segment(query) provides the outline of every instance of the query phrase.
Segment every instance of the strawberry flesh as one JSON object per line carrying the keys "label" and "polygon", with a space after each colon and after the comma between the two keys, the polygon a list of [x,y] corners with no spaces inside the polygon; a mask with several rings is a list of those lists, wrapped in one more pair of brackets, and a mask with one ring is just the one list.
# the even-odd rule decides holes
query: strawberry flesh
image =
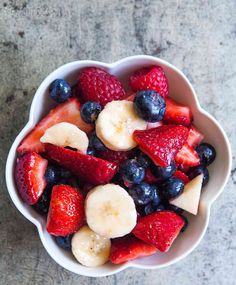
{"label": "strawberry flesh", "polygon": [[25,202],[29,205],[32,205],[36,203],[42,194],[46,186],[46,181],[44,177],[48,162],[38,154],[34,152],[25,154],[17,159],[15,171],[15,179],[18,190],[24,202]]}
{"label": "strawberry flesh", "polygon": [[200,164],[200,159],[197,153],[194,149],[194,148],[190,146],[186,143],[180,150],[177,154],[175,158],[175,162],[178,164],[179,164],[184,167],[191,167],[196,166]]}
{"label": "strawberry flesh", "polygon": [[42,137],[44,133],[47,129],[55,124],[62,122],[67,122],[75,125],[85,132],[88,133],[93,130],[93,126],[85,123],[81,118],[80,113],[80,103],[76,98],[72,98],[64,103],[60,104],[49,112],[35,127],[23,140],[17,150],[18,153],[33,152],[31,151],[40,152],[44,152],[44,144],[40,142],[40,138]]}
{"label": "strawberry flesh", "polygon": [[111,263],[115,264],[119,264],[138,258],[151,255],[155,253],[157,250],[155,246],[146,243],[141,240],[136,238],[135,236],[129,235],[130,236],[126,236],[112,240],[110,258]]}
{"label": "strawberry flesh", "polygon": [[47,223],[46,227],[48,232],[49,233],[56,236],[66,236],[71,234],[75,232],[83,225],[85,221],[84,202],[84,198],[78,189],[73,188],[67,185],[57,185],[53,187],[49,211],[47,219]]}
{"label": "strawberry flesh", "polygon": [[117,170],[117,164],[98,158],[78,152],[68,149],[50,144],[45,144],[46,153],[48,157],[75,175],[79,177],[81,181],[91,184],[95,185],[104,184],[108,183],[113,177]]}
{"label": "strawberry flesh", "polygon": [[115,151],[108,149],[107,150],[99,152],[98,155],[101,158],[108,161],[118,163],[116,164],[120,164],[129,158],[130,151]]}
{"label": "strawberry flesh", "polygon": [[198,129],[192,125],[189,129],[189,135],[187,141],[187,143],[188,145],[193,147],[194,148],[199,144],[201,143],[204,138],[204,135],[201,133],[200,133]]}
{"label": "strawberry flesh", "polygon": [[178,103],[172,99],[168,98],[166,98],[166,111],[163,118],[164,122],[170,124],[174,124],[188,126],[191,124],[192,118],[192,114],[190,108],[186,106],[182,105]]}
{"label": "strawberry flesh", "polygon": [[189,177],[183,172],[182,172],[179,170],[178,170],[174,173],[173,177],[174,176],[180,179],[186,184],[190,181]]}
{"label": "strawberry flesh", "polygon": [[178,152],[183,146],[187,139],[189,130],[186,127],[182,126],[168,125],[164,125],[159,127],[141,131],[142,130],[136,130],[134,133],[134,139],[137,143],[142,151],[148,155],[156,164],[163,167],[167,167],[175,157]]}
{"label": "strawberry flesh", "polygon": [[144,217],[140,217],[135,227],[132,232],[138,238],[154,246],[162,252],[168,251],[171,245],[176,238],[183,227],[185,223],[183,219],[177,214],[171,211],[159,211],[161,212],[156,212],[148,215]]}

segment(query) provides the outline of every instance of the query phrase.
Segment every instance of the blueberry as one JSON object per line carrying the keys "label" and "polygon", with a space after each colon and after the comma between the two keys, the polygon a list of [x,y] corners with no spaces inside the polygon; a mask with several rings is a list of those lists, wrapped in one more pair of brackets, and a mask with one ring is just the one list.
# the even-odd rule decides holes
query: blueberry
{"label": "blueberry", "polygon": [[160,186],[161,192],[163,197],[167,200],[169,200],[177,197],[181,194],[182,194],[184,187],[184,182],[180,179],[175,177],[171,177]]}
{"label": "blueberry", "polygon": [[215,159],[216,155],[216,151],[214,147],[211,145],[207,143],[203,143],[199,145],[198,145],[196,149],[197,152],[200,158],[201,164],[203,164],[207,166],[211,164]]}
{"label": "blueberry", "polygon": [[152,185],[151,186],[153,189],[153,199],[152,201],[153,205],[157,206],[158,205],[160,204],[162,199],[160,191],[158,190],[156,186]]}
{"label": "blueberry", "polygon": [[165,206],[161,204],[157,206],[153,205],[153,203],[150,203],[145,206],[143,211],[145,215],[148,215],[154,212],[162,211],[165,210]]}
{"label": "blueberry", "polygon": [[102,109],[101,105],[99,103],[91,101],[89,101],[82,105],[82,106],[80,110],[81,118],[87,123],[91,124],[95,122],[98,116]]}
{"label": "blueberry", "polygon": [[61,178],[63,178],[67,179],[71,177],[72,176],[71,172],[63,168],[60,168],[59,170],[59,174]]}
{"label": "blueberry", "polygon": [[88,147],[87,151],[87,155],[94,156],[96,155],[95,149],[94,149],[90,147]]}
{"label": "blueberry", "polygon": [[169,210],[174,212],[178,214],[182,214],[184,211],[184,210],[176,206],[170,204],[166,204],[168,205],[165,205],[166,210]]}
{"label": "blueberry", "polygon": [[154,189],[151,185],[144,182],[143,182],[138,185],[133,186],[129,191],[130,196],[132,197],[136,205],[146,205],[151,202],[152,202]]}
{"label": "blueberry", "polygon": [[49,92],[52,99],[58,103],[60,103],[64,102],[70,98],[72,94],[70,85],[63,79],[55,79],[51,84],[49,88]]}
{"label": "blueberry", "polygon": [[125,181],[132,184],[138,184],[143,181],[145,175],[145,171],[143,167],[141,167],[135,159],[130,159],[132,160],[126,160],[120,167],[120,172],[123,179]]}
{"label": "blueberry", "polygon": [[51,186],[47,186],[44,190],[43,194],[40,197],[36,204],[33,205],[34,209],[41,214],[46,215],[48,213],[51,197],[51,193],[52,189]]}
{"label": "blueberry", "polygon": [[62,236],[57,236],[56,235],[55,240],[59,247],[64,248],[62,249],[70,250],[71,248],[71,243],[72,235],[69,235],[64,237]]}
{"label": "blueberry", "polygon": [[166,104],[164,99],[161,95],[154,91],[150,90],[143,90],[137,92],[134,101],[134,107],[138,115],[146,121],[151,122],[157,122],[162,120],[165,113],[166,108]]}
{"label": "blueberry", "polygon": [[101,140],[97,137],[95,132],[94,131],[90,137],[89,143],[89,147],[95,149],[97,151],[105,151],[106,149],[105,145],[101,142]]}
{"label": "blueberry", "polygon": [[140,166],[142,166],[144,168],[148,168],[151,164],[152,163],[149,157],[143,153],[141,151],[140,153],[137,157],[137,159],[136,159]]}
{"label": "blueberry", "polygon": [[204,186],[208,183],[209,179],[209,173],[207,168],[203,165],[198,165],[200,166],[193,167],[189,169],[188,174],[188,175],[190,179],[191,180],[197,176],[201,174],[203,174],[203,179],[202,186]]}
{"label": "blueberry", "polygon": [[153,164],[151,168],[151,170],[154,175],[157,179],[157,183],[161,183],[165,181],[171,177],[174,173],[176,170],[176,165],[174,161],[172,161],[170,165],[166,167],[157,166]]}
{"label": "blueberry", "polygon": [[187,229],[188,225],[188,220],[185,216],[181,215],[180,215],[182,219],[183,219],[185,223],[182,229],[181,228],[181,232],[183,232]]}
{"label": "blueberry", "polygon": [[53,165],[48,165],[48,167],[47,168],[44,176],[47,183],[48,184],[52,184],[50,185],[56,184],[58,179],[59,179],[60,176],[58,167],[57,167]]}

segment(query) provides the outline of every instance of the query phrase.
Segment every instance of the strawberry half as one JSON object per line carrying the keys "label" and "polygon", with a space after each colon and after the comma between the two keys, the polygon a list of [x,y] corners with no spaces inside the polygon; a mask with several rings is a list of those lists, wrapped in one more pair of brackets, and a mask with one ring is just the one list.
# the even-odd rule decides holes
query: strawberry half
{"label": "strawberry half", "polygon": [[99,152],[98,155],[101,158],[108,161],[118,163],[116,164],[120,164],[129,158],[130,151],[115,151],[108,149],[107,150]]}
{"label": "strawberry half", "polygon": [[117,170],[117,164],[111,162],[75,151],[61,147],[50,144],[45,144],[45,148],[47,155],[61,166],[67,169],[72,173],[80,178],[81,181],[91,184],[95,185],[104,184],[108,183],[113,177]]}
{"label": "strawberry half", "polygon": [[181,217],[175,213],[171,211],[159,211],[161,212],[156,212],[140,218],[139,219],[135,227],[132,232],[138,238],[154,246],[162,252],[168,251],[171,245],[176,238],[183,227],[185,223]]}
{"label": "strawberry half", "polygon": [[16,163],[15,174],[15,179],[18,190],[24,202],[26,202],[28,205],[32,205],[36,203],[42,194],[46,186],[46,181],[44,177],[48,162],[38,154],[34,152],[28,153],[18,158]]}
{"label": "strawberry half", "polygon": [[172,99],[168,98],[166,98],[166,111],[163,118],[164,122],[170,124],[174,124],[188,126],[191,124],[192,118],[192,114],[190,108],[181,104],[178,103]]}
{"label": "strawberry half", "polygon": [[174,176],[180,179],[186,184],[190,181],[189,177],[184,173],[179,170],[178,170],[174,173],[173,177]]}
{"label": "strawberry half", "polygon": [[146,130],[136,130],[133,135],[135,140],[139,146],[141,150],[145,153],[157,164],[163,167],[167,167],[175,157],[178,152],[182,147],[186,141],[188,136],[189,131],[186,127],[182,126],[169,125],[166,125]]}
{"label": "strawberry half", "polygon": [[72,98],[64,103],[60,104],[49,112],[35,127],[23,140],[17,150],[18,153],[33,152],[31,151],[40,152],[44,152],[44,144],[40,142],[40,139],[43,135],[46,130],[47,129],[55,124],[62,122],[68,122],[75,125],[88,134],[93,128],[93,126],[85,123],[81,118],[80,113],[80,103],[76,98]]}
{"label": "strawberry half", "polygon": [[78,82],[78,88],[81,92],[81,97],[84,102],[89,101],[94,101],[100,103],[103,107],[109,102],[116,100],[122,100],[125,94],[120,81],[115,76],[108,73],[104,70],[96,67],[89,67],[84,69],[79,73]]}
{"label": "strawberry half", "polygon": [[112,240],[110,258],[111,263],[115,264],[119,264],[141,257],[148,256],[153,254],[157,251],[156,247],[155,247],[140,240],[133,236],[129,235],[121,238],[114,239]]}
{"label": "strawberry half", "polygon": [[67,185],[57,185],[53,187],[52,192],[49,211],[47,219],[47,223],[46,227],[48,232],[49,233],[56,236],[66,236],[71,234],[75,232],[83,225],[85,221],[84,202],[84,198],[78,189],[73,188]]}
{"label": "strawberry half", "polygon": [[189,129],[189,133],[188,137],[187,142],[188,145],[193,147],[194,148],[199,144],[201,143],[204,138],[204,135],[197,130],[197,128],[192,125]]}
{"label": "strawberry half", "polygon": [[191,167],[196,166],[200,164],[200,159],[197,153],[194,149],[194,148],[188,145],[189,144],[184,144],[184,145],[177,154],[175,158],[175,162],[180,165],[186,167]]}

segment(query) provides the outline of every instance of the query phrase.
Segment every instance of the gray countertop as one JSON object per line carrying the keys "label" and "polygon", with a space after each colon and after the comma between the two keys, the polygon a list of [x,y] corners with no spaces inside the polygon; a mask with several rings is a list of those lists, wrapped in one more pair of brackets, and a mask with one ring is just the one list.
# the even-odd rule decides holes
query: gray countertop
{"label": "gray countertop", "polygon": [[[0,166],[0,284],[120,284],[124,285],[133,284],[150,285],[155,284],[170,285],[177,284],[186,285],[223,284],[232,285],[236,284],[236,193],[235,189],[236,179],[236,132],[235,128],[236,110],[236,1],[232,0],[199,1],[187,0],[179,1],[103,0],[99,1],[75,0],[1,0],[0,5]],[[114,276],[98,279],[84,277],[73,274],[58,266],[49,256],[40,242],[36,228],[21,215],[12,204],[6,190],[4,175],[5,160],[12,141],[27,121],[31,101],[37,87],[46,75],[62,64],[79,59],[92,59],[111,62],[126,56],[137,54],[147,54],[160,57],[172,63],[184,71],[196,89],[201,105],[221,123],[228,135],[232,144],[233,156],[233,168],[230,179],[223,193],[213,206],[209,226],[204,238],[195,251],[179,263],[164,269],[150,271],[129,269]]]}

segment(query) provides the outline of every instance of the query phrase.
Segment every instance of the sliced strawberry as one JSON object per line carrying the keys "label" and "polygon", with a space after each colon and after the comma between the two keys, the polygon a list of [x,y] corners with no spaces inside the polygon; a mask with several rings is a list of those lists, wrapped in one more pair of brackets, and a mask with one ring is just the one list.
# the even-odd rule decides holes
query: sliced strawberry
{"label": "sliced strawberry", "polygon": [[155,247],[142,241],[131,235],[127,236],[126,236],[112,240],[110,258],[111,263],[115,264],[119,264],[138,258],[151,255],[155,253],[157,250]]}
{"label": "sliced strawberry", "polygon": [[124,101],[125,100],[133,102],[135,97],[136,93],[135,93],[132,91],[128,91],[125,95]]}
{"label": "sliced strawberry", "polygon": [[144,180],[146,183],[153,184],[157,183],[158,179],[153,175],[150,169],[146,169],[145,174]]}
{"label": "sliced strawberry", "polygon": [[165,125],[156,128],[145,130],[136,130],[134,133],[134,140],[138,143],[141,150],[145,153],[157,164],[163,167],[167,167],[175,157],[177,153],[183,146],[187,139],[189,130],[186,127],[182,126],[169,125]]}
{"label": "sliced strawberry", "polygon": [[184,145],[177,154],[175,158],[175,161],[176,163],[186,167],[191,167],[196,166],[200,164],[200,159],[197,153],[194,149],[194,148],[188,145],[189,144],[184,144]]}
{"label": "sliced strawberry", "polygon": [[68,149],[50,144],[45,144],[45,148],[47,155],[61,166],[67,169],[72,173],[77,176],[83,181],[87,183],[95,185],[104,184],[108,183],[113,177],[117,170],[117,164],[103,160],[103,159],[98,158],[78,152]]}
{"label": "sliced strawberry", "polygon": [[186,184],[190,181],[188,176],[183,172],[182,172],[179,170],[177,170],[174,174],[174,176],[180,179]]}
{"label": "sliced strawberry", "polygon": [[201,143],[204,138],[204,135],[201,133],[200,133],[198,129],[192,125],[189,129],[189,135],[187,141],[188,145],[192,146],[194,148],[199,144]]}
{"label": "sliced strawberry", "polygon": [[156,128],[163,125],[163,122],[161,121],[153,123],[147,122],[147,129]]}
{"label": "sliced strawberry", "polygon": [[84,198],[78,189],[73,188],[67,185],[57,185],[53,187],[49,211],[47,219],[47,231],[51,234],[57,236],[66,236],[71,234],[75,232],[83,225],[85,221],[84,204]]}
{"label": "sliced strawberry", "polygon": [[156,212],[148,215],[144,217],[140,217],[135,227],[132,232],[138,238],[154,246],[162,252],[168,251],[171,245],[183,227],[185,223],[181,217],[175,213],[171,211],[159,211],[161,212]]}
{"label": "sliced strawberry", "polygon": [[44,144],[40,143],[40,139],[46,130],[53,125],[62,122],[68,122],[73,124],[77,126],[82,130],[88,133],[92,130],[93,126],[85,123],[81,118],[80,113],[80,103],[76,98],[72,98],[64,103],[60,104],[49,112],[35,127],[23,140],[17,150],[18,153],[31,152],[33,151],[38,152],[44,152]]}
{"label": "sliced strawberry", "polygon": [[185,126],[189,126],[191,124],[192,118],[192,114],[190,108],[186,106],[182,105],[178,103],[172,99],[168,98],[166,98],[166,111],[163,119],[165,123],[171,124],[175,124],[179,125],[180,124]]}
{"label": "sliced strawberry", "polygon": [[28,153],[18,158],[16,163],[15,174],[15,179],[18,190],[22,198],[27,204],[32,205],[36,203],[42,194],[46,186],[46,182],[44,176],[48,163],[46,159],[42,158],[38,153],[32,152],[33,153]]}
{"label": "sliced strawberry", "polygon": [[112,162],[116,162],[114,163],[120,164],[129,158],[130,151],[115,151],[108,149],[104,151],[102,151],[99,153],[98,154],[99,157],[103,159]]}

